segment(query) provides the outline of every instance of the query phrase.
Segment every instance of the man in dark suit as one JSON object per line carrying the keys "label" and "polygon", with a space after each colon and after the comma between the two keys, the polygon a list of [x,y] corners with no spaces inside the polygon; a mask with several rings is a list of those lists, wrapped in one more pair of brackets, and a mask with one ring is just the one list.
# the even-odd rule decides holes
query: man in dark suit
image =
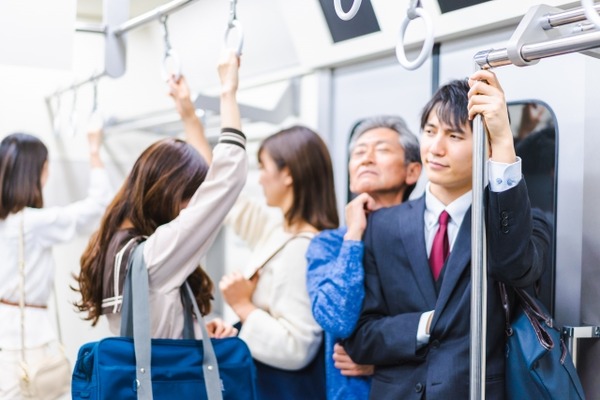
{"label": "man in dark suit", "polygon": [[[466,81],[453,81],[439,89],[424,109],[421,121],[421,157],[429,182],[424,196],[417,200],[375,212],[371,216],[364,236],[365,248],[364,262],[366,294],[357,329],[345,344],[348,354],[358,363],[376,365],[370,399],[394,399],[461,400],[469,398],[471,261],[472,117],[481,113],[487,129],[490,147],[489,182],[485,200],[488,249],[486,399],[504,399],[504,316],[496,281],[502,281],[514,286],[529,286],[541,276],[549,243],[548,228],[544,221],[532,218],[526,186],[521,174],[521,160],[516,156],[503,92],[494,73],[479,70]],[[432,270],[440,253],[440,238],[444,238],[449,255],[443,257],[436,271]]]}

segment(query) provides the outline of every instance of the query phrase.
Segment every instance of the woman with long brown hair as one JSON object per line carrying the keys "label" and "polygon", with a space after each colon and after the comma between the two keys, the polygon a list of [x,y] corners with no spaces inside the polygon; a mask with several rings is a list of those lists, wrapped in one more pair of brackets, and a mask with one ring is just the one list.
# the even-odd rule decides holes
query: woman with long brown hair
{"label": "woman with long brown hair", "polygon": [[[57,340],[52,321],[54,317],[48,310],[48,301],[54,287],[55,267],[52,249],[55,244],[64,243],[83,233],[89,233],[88,227],[96,225],[113,193],[100,154],[102,132],[93,130],[88,133],[90,164],[90,179],[88,196],[84,199],[62,207],[44,207],[43,190],[49,175],[48,149],[41,140],[31,134],[15,133],[7,136],[0,142],[0,255],[2,262],[0,269],[0,372],[0,399],[10,399],[21,398],[20,382],[22,374],[21,362],[23,357],[28,365],[35,365],[54,350],[52,343]],[[20,264],[23,266],[23,287],[21,288]],[[23,315],[20,306],[21,295],[24,299]]]}
{"label": "woman with long brown hair", "polygon": [[[164,139],[152,145],[141,154],[122,187],[106,211],[99,230],[91,239],[81,259],[81,272],[78,278],[82,298],[78,305],[79,309],[88,313],[87,318],[95,325],[102,314],[107,316],[111,330],[115,333],[119,332],[123,285],[128,258],[137,241],[146,240],[143,255],[149,275],[152,338],[182,338],[184,317],[179,288],[188,280],[203,314],[209,313],[212,294],[212,281],[198,265],[218,234],[218,228],[235,201],[246,180],[247,161],[245,150],[245,137],[242,133],[239,111],[236,101],[239,59],[231,52],[220,63],[222,132],[213,153],[210,168],[205,158],[210,158],[210,149],[201,129],[186,129],[187,142],[171,138]],[[216,337],[231,335],[234,331],[218,323],[209,323],[209,331]],[[178,106],[178,97],[173,95]]]}
{"label": "woman with long brown hair", "polygon": [[259,396],[264,399],[323,399],[325,395],[324,356],[322,352],[322,330],[313,317],[306,282],[307,263],[304,255],[311,240],[320,230],[337,228],[338,224],[332,166],[327,147],[318,134],[306,127],[296,126],[283,130],[265,139],[259,150],[260,181],[268,206],[279,208],[281,217],[275,219],[262,204],[241,198],[228,217],[228,222],[239,236],[247,242],[254,254],[243,272],[235,272],[221,279],[220,286],[224,298],[240,319],[241,327],[239,335],[247,344],[257,365],[258,389]]}

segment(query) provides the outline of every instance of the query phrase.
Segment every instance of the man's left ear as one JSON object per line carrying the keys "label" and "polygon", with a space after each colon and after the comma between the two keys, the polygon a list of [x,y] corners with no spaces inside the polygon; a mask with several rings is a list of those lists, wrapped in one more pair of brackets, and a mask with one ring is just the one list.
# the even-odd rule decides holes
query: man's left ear
{"label": "man's left ear", "polygon": [[422,164],[418,162],[412,162],[407,165],[406,170],[406,184],[408,185],[412,185],[416,183],[419,178],[421,174],[422,168]]}

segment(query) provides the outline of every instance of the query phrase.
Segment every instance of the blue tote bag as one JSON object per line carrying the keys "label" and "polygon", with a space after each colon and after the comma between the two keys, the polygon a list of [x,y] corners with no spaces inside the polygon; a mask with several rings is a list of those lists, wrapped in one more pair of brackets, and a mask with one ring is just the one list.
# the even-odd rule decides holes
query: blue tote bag
{"label": "blue tote bag", "polygon": [[[80,348],[73,373],[72,386],[72,400],[100,400],[159,399],[256,400],[256,372],[250,352],[245,343],[237,337],[221,339],[199,340],[150,339],[150,319],[148,297],[148,275],[143,260],[143,242],[132,253],[125,285],[121,327],[121,335],[134,337],[113,337],[86,344]],[[191,305],[202,330],[203,338],[209,337],[191,289],[186,283],[181,292],[185,310],[189,310]],[[193,320],[189,312],[185,317],[184,338],[193,336]]]}
{"label": "blue tote bag", "polygon": [[507,287],[500,282],[500,292],[504,309],[506,314],[506,331],[507,335],[506,352],[506,396],[507,400],[533,399],[538,400],[581,400],[585,398],[581,383],[571,358],[558,330],[554,326],[552,318],[538,301],[521,288],[513,288],[515,303],[512,309],[508,300]]}

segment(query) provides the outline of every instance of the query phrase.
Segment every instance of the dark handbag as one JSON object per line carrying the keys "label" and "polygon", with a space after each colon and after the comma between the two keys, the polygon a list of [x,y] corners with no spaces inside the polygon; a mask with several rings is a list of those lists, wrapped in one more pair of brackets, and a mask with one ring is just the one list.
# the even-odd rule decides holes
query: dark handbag
{"label": "dark handbag", "polygon": [[258,395],[261,400],[304,400],[308,399],[315,400],[326,399],[325,382],[325,347],[321,341],[321,345],[314,359],[305,367],[301,369],[293,371],[272,367],[259,361],[254,360],[256,367],[256,374],[258,378]]}
{"label": "dark handbag", "polygon": [[506,332],[507,336],[505,377],[506,387],[506,398],[510,400],[514,399],[557,400],[584,399],[584,392],[571,358],[558,330],[554,326],[552,318],[539,301],[534,298],[521,288],[511,288],[514,293],[515,303],[511,310],[507,289],[503,283],[499,283],[502,301],[506,316]]}
{"label": "dark handbag", "polygon": [[[148,298],[148,274],[143,259],[143,242],[132,253],[124,290],[124,300],[121,318],[121,336],[130,336],[133,331],[133,337],[114,337],[83,345],[79,351],[73,374],[72,385],[72,399],[100,400],[153,399],[207,399],[211,400],[256,399],[256,372],[249,350],[245,343],[237,337],[221,339],[201,340],[150,339],[150,316]],[[191,289],[186,283],[182,289],[182,297],[186,314],[185,321],[184,338],[194,334],[189,304],[193,306],[194,313],[202,329],[203,338],[209,337]]]}
{"label": "dark handbag", "polygon": [[[323,340],[320,345],[319,349],[311,362],[306,366],[298,370],[286,370],[274,367],[263,363],[254,359],[257,373],[257,391],[259,400],[304,400],[308,399],[315,400],[326,400],[325,367],[325,346]],[[239,323],[234,326],[240,330],[243,324]]]}

